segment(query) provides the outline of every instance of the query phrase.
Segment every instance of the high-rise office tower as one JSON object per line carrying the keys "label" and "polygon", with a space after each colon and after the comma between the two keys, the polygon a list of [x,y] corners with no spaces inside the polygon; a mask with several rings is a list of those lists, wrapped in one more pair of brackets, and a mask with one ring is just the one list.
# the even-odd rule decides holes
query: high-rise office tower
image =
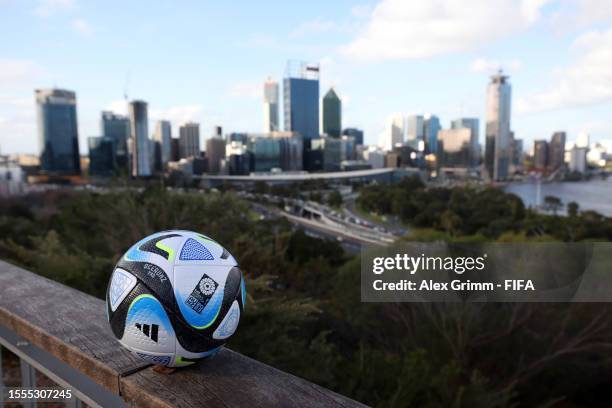
{"label": "high-rise office tower", "polygon": [[88,137],[89,161],[89,176],[111,176],[115,168],[115,141],[108,137]]}
{"label": "high-rise office tower", "polygon": [[200,144],[199,123],[189,122],[180,126],[179,131],[179,149],[181,158],[196,157],[200,156]]}
{"label": "high-rise office tower", "polygon": [[206,155],[208,159],[208,172],[214,174],[219,173],[221,160],[226,158],[226,143],[224,139],[219,137],[211,137],[206,142]]}
{"label": "high-rise office tower", "polygon": [[435,154],[437,150],[437,141],[438,133],[441,129],[440,120],[436,115],[431,115],[425,119],[424,124],[424,133],[425,149],[426,153],[431,153]]}
{"label": "high-rise office tower", "polygon": [[296,61],[289,61],[287,67],[283,90],[284,98],[284,126],[286,131],[291,131],[300,133],[306,141],[319,137],[319,65]]}
{"label": "high-rise office tower", "polygon": [[548,161],[548,165],[553,171],[559,168],[564,165],[565,148],[566,140],[566,133],[561,131],[553,133],[551,140],[549,144],[548,152],[549,156]]}
{"label": "high-rise office tower", "polygon": [[35,91],[35,95],[37,107],[37,115],[41,170],[48,173],[67,175],[77,175],[81,172],[78,137],[76,106],[76,94],[72,91],[57,89],[40,89]]}
{"label": "high-rise office tower", "polygon": [[279,140],[280,146],[280,168],[284,171],[301,171],[303,168],[303,139],[301,135],[291,132],[274,132],[269,135],[271,137]]}
{"label": "high-rise office tower", "polygon": [[479,130],[479,118],[459,118],[451,121],[451,128],[456,129],[467,128],[471,130],[471,145],[472,151],[471,156],[473,161],[472,165],[477,165],[480,157]]}
{"label": "high-rise office tower", "polygon": [[283,84],[284,126],[284,130],[299,133],[303,138],[304,147],[303,162],[303,169],[309,171],[317,171],[319,160],[311,154],[311,140],[319,137],[319,65],[296,61],[288,61],[286,73]]}
{"label": "high-rise office tower", "polygon": [[347,128],[343,130],[342,134],[347,136],[354,137],[356,146],[359,145],[363,145],[364,143],[364,134],[363,130],[355,128]]}
{"label": "high-rise office tower", "polygon": [[394,115],[388,119],[388,123],[387,128],[384,135],[384,139],[382,142],[382,146],[384,150],[389,151],[398,145],[404,145],[405,123],[404,116],[398,115]]}
{"label": "high-rise office tower", "polygon": [[160,158],[162,166],[164,168],[171,159],[172,150],[171,141],[172,137],[171,132],[171,123],[166,120],[161,120],[156,123],[156,125],[153,139],[159,144],[160,152]]}
{"label": "high-rise office tower", "polygon": [[269,77],[264,84],[264,132],[268,132],[279,131],[279,87],[278,83]]}
{"label": "high-rise office tower", "polygon": [[135,100],[130,102],[128,107],[130,120],[130,145],[132,176],[150,176],[152,171],[151,164],[150,140],[148,136],[148,107],[146,102],[139,100]]}
{"label": "high-rise office tower", "polygon": [[423,150],[419,148],[424,145],[424,119],[422,115],[411,115],[407,117],[406,124],[406,144],[416,150]]}
{"label": "high-rise office tower", "polygon": [[103,111],[101,114],[101,118],[100,125],[102,137],[113,139],[115,152],[114,155],[117,167],[121,169],[127,169],[129,166],[129,161],[128,142],[130,134],[130,122],[128,116],[121,115],[108,111]]}
{"label": "high-rise office tower", "polygon": [[341,133],[342,126],[341,125],[341,101],[333,88],[330,88],[323,98],[323,133],[324,133],[332,137],[339,138]]}
{"label": "high-rise office tower", "polygon": [[487,89],[486,122],[485,166],[492,180],[505,180],[508,176],[509,165],[511,160],[511,136],[510,125],[511,103],[511,86],[508,79],[509,78],[500,71],[497,75],[493,75]]}
{"label": "high-rise office tower", "polygon": [[511,162],[514,166],[518,167],[522,167],[523,163],[523,139],[517,139],[513,137],[512,142],[512,158]]}
{"label": "high-rise office tower", "polygon": [[456,129],[441,130],[438,134],[438,147],[437,164],[439,168],[444,167],[462,167],[466,168],[471,166],[473,162],[471,157],[472,153],[471,145],[472,135],[471,137],[472,130],[469,128],[454,128]]}
{"label": "high-rise office tower", "polygon": [[548,142],[545,140],[535,140],[534,145],[533,166],[537,169],[543,170],[547,167],[549,154],[548,151]]}

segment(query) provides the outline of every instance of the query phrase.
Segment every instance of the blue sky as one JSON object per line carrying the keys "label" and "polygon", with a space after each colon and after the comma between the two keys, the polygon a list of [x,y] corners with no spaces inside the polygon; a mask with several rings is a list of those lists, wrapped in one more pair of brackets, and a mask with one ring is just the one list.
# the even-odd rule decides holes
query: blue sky
{"label": "blue sky", "polygon": [[158,1],[0,0],[0,137],[1,153],[38,151],[33,89],[56,86],[77,91],[81,151],[85,151],[86,137],[99,134],[99,116],[102,109],[124,110],[123,94],[126,81],[129,98],[149,101],[150,119],[171,119],[175,126],[186,120],[200,121],[203,140],[211,134],[213,125],[222,125],[225,131],[261,131],[263,125],[262,84],[268,74],[281,81],[287,59],[321,62],[321,95],[333,84],[343,100],[343,125],[364,128],[367,143],[376,143],[391,114],[434,113],[440,117],[445,128],[457,116],[479,116],[483,141],[485,97],[488,76],[502,65],[510,75],[513,88],[512,129],[530,148],[532,139],[549,138],[554,130],[566,130],[571,141],[580,132],[589,132],[592,140],[612,139],[612,2],[589,0],[433,0],[421,3],[396,0],[366,1],[252,2]]}

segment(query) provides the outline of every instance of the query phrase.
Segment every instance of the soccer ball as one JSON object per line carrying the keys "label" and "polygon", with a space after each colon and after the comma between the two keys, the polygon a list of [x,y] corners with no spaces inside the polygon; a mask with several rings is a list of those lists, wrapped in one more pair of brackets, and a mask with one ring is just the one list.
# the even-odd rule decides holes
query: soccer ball
{"label": "soccer ball", "polygon": [[236,261],[225,248],[207,236],[190,231],[172,230],[152,234],[133,245],[119,260],[111,277],[106,296],[107,316],[114,334],[121,344],[141,358],[154,364],[177,367],[193,364],[198,359],[214,355],[235,332],[245,307],[246,291],[244,279]]}

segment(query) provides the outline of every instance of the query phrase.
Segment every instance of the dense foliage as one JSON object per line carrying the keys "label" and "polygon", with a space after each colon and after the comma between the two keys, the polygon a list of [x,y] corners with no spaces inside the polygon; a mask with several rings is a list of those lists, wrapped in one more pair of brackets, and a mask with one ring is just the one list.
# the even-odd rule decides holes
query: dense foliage
{"label": "dense foliage", "polygon": [[419,178],[409,177],[391,186],[373,185],[362,187],[357,203],[364,211],[385,215],[394,216],[405,222],[417,227],[443,231],[452,237],[476,236],[487,240],[498,239],[503,235],[507,239],[514,234],[521,240],[528,239],[546,239],[566,241],[597,240],[612,241],[612,218],[607,218],[593,211],[580,212],[576,202],[567,203],[569,217],[561,217],[557,214],[563,205],[557,197],[547,196],[544,203],[553,215],[540,214],[526,208],[519,197],[491,187],[480,187],[427,188]]}
{"label": "dense foliage", "polygon": [[[563,400],[568,406],[605,404],[612,372],[605,353],[612,337],[612,329],[604,317],[608,307],[581,305],[549,305],[485,304],[481,305],[369,304],[360,302],[360,258],[348,256],[337,243],[311,237],[282,220],[263,220],[250,211],[249,204],[230,193],[173,193],[156,189],[142,191],[76,192],[51,192],[0,202],[0,257],[102,298],[115,262],[132,243],[156,231],[173,228],[191,229],[210,235],[227,247],[239,261],[246,274],[248,292],[247,313],[229,347],[371,405],[386,407],[416,406],[493,407],[546,405]],[[471,234],[508,239],[508,230],[515,237],[528,230],[556,236],[567,229],[544,217],[536,219],[515,199],[491,190],[445,189],[426,190],[414,180],[406,180],[393,188],[365,187],[359,202],[365,208],[382,213],[398,214],[402,219],[439,230],[421,232],[423,240]],[[589,221],[590,214],[570,216],[578,220],[573,235],[594,234],[591,228],[599,223],[601,237],[609,232],[609,220]]]}

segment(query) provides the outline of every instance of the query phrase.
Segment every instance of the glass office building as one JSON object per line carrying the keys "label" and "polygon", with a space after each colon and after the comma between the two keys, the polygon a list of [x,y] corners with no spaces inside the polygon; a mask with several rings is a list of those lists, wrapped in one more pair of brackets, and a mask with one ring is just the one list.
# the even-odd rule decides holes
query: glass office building
{"label": "glass office building", "polygon": [[147,103],[143,101],[133,101],[129,103],[130,125],[131,146],[132,176],[150,176],[152,172],[151,160],[152,156],[151,151],[151,144],[148,135],[148,114]]}
{"label": "glass office building", "polygon": [[302,62],[289,61],[283,88],[284,104],[284,127],[286,131],[299,132],[304,138],[305,142],[319,137],[319,66],[316,64],[309,64]]}
{"label": "glass office building", "polygon": [[114,140],[108,137],[88,137],[89,159],[89,176],[111,176],[115,169],[115,145]]}
{"label": "glass office building", "polygon": [[62,175],[77,175],[81,173],[79,151],[76,106],[76,96],[74,92],[60,89],[41,89],[35,91],[37,110],[38,131],[40,152],[40,165],[43,172]]}
{"label": "glass office building", "polygon": [[426,153],[431,153],[435,154],[437,151],[437,141],[438,133],[441,129],[440,121],[438,117],[434,115],[432,115],[425,119],[424,126],[424,133],[425,149]]}
{"label": "glass office building", "polygon": [[339,138],[341,133],[341,101],[333,88],[330,88],[323,98],[323,132],[329,136]]}
{"label": "glass office building", "polygon": [[128,117],[108,111],[103,111],[101,115],[100,127],[102,136],[110,138],[114,141],[116,165],[120,168],[128,168],[129,164],[128,146],[127,144],[129,139],[130,125]]}
{"label": "glass office building", "polygon": [[279,139],[266,137],[251,137],[248,143],[248,150],[251,154],[254,162],[253,169],[256,172],[268,172],[274,168],[281,168],[281,147]]}
{"label": "glass office building", "polygon": [[364,143],[364,134],[363,130],[355,128],[347,128],[343,130],[342,134],[348,136],[353,137],[355,140],[355,144],[358,145],[363,145]]}

